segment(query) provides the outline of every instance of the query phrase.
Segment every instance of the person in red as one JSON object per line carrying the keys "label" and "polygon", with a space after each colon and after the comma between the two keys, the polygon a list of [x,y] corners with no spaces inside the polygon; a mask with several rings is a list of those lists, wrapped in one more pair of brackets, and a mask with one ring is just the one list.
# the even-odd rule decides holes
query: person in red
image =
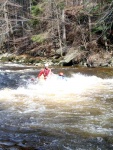
{"label": "person in red", "polygon": [[40,71],[38,75],[38,79],[39,78],[43,75],[43,76],[45,80],[52,74],[51,69],[48,68],[48,64],[45,64],[45,68]]}

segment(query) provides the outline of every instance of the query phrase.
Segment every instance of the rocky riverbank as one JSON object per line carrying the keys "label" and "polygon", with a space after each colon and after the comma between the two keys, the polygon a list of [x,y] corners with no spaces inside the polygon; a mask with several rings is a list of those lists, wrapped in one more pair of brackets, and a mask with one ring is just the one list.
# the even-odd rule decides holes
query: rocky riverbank
{"label": "rocky riverbank", "polygon": [[92,67],[113,67],[113,53],[109,52],[93,53],[89,55],[88,56],[87,51],[71,50],[65,56],[57,58],[51,57],[50,58],[44,57],[34,57],[27,55],[18,55],[20,56],[13,54],[5,53],[0,55],[0,61],[3,62],[12,62],[21,64],[32,65],[39,66],[43,66],[44,63],[47,62],[52,66],[75,66]]}
{"label": "rocky riverbank", "polygon": [[49,59],[41,57],[34,57],[25,55],[21,55],[17,56],[12,54],[5,53],[5,54],[0,55],[0,62],[6,63],[9,62],[15,63],[28,65],[43,66],[43,64],[47,62],[51,65],[53,66],[53,65],[57,66],[60,64],[56,62],[55,64],[52,60],[53,59]]}
{"label": "rocky riverbank", "polygon": [[[88,3],[74,4],[63,4],[63,8],[58,6],[61,6],[62,2],[55,3],[55,9],[59,8],[57,11],[45,14],[45,9],[48,13],[48,5],[43,3],[43,0],[40,7],[40,2],[33,3],[33,11],[30,15],[31,15],[30,19],[31,23],[27,22],[21,25],[18,20],[15,25],[12,32],[11,31],[8,37],[2,37],[3,41],[1,44],[0,57],[0,62],[12,62],[16,63],[29,65],[42,66],[46,62],[53,66],[72,66],[95,67],[113,67],[113,30],[111,25],[113,19],[109,16],[113,16],[109,10],[112,10],[113,6],[113,3],[109,2],[101,5],[97,2],[95,3],[92,1]],[[46,19],[41,19],[44,15]],[[37,12],[41,9],[40,13]],[[59,16],[55,13],[58,12]],[[35,10],[39,10],[37,11],[34,13]],[[40,19],[36,18],[38,16]],[[11,11],[9,9],[7,11]]]}

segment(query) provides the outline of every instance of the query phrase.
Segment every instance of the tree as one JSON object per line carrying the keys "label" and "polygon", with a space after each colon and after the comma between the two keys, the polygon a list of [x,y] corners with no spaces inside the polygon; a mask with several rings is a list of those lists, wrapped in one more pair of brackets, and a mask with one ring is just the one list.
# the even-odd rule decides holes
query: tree
{"label": "tree", "polygon": [[2,0],[4,1],[0,1],[0,29],[1,29],[0,32],[0,48],[6,40],[9,40],[9,35],[14,35],[15,29],[19,27],[17,26],[23,26],[25,21],[26,22],[29,20],[25,18],[28,17],[29,9],[28,9],[30,5],[30,0],[24,1],[26,0]]}

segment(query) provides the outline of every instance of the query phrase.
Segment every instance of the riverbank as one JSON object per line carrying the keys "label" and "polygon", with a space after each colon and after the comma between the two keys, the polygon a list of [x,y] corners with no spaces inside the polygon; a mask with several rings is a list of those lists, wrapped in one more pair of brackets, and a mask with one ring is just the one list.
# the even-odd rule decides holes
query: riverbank
{"label": "riverbank", "polygon": [[9,62],[21,64],[30,65],[39,66],[39,67],[43,66],[44,63],[49,63],[50,66],[68,66],[73,67],[71,66],[80,67],[113,67],[113,53],[111,52],[107,52],[93,53],[89,55],[86,58],[87,53],[83,51],[70,51],[70,52],[65,55],[65,56],[57,58],[57,59],[53,57],[48,58],[46,57],[35,57],[27,55],[18,55],[7,53],[1,54],[0,57],[0,62],[6,63]]}
{"label": "riverbank", "polygon": [[[88,3],[81,2],[76,4],[70,3],[64,3],[63,6],[61,0],[53,6],[60,9],[56,10],[58,11],[52,11],[48,13],[48,6],[49,2],[45,4],[43,1],[39,2],[33,3],[33,11],[30,12],[30,20],[20,24],[19,20],[15,22],[17,24],[11,24],[12,27],[9,30],[9,36],[4,37],[4,33],[1,34],[1,39],[2,39],[0,47],[1,48],[0,53],[0,62],[9,62],[20,63],[29,65],[42,66],[43,63],[47,62],[53,66],[73,66],[94,67],[113,67],[113,40],[112,21],[113,19],[109,16],[113,16],[109,10],[112,10],[113,5],[111,1],[107,2],[94,2],[92,1]],[[9,23],[13,16],[9,16]],[[2,25],[2,27],[7,26],[5,27],[11,26],[9,25]],[[39,8],[41,8],[41,12],[39,14]],[[10,9],[7,9],[7,12],[10,12]],[[17,12],[16,19],[19,14]],[[60,15],[57,16],[56,12]],[[61,12],[63,8],[63,14]],[[42,20],[42,16],[45,16]],[[25,8],[26,6],[21,7]]]}
{"label": "riverbank", "polygon": [[40,66],[38,67],[42,66],[45,62],[47,62],[51,65],[59,65],[55,63],[56,64],[52,63],[52,61],[50,58],[49,60],[46,58],[37,57],[33,57],[25,55],[19,55],[19,56],[11,54],[5,53],[6,54],[1,54],[0,57],[0,62],[3,63],[7,63],[8,62],[20,64],[31,65]]}

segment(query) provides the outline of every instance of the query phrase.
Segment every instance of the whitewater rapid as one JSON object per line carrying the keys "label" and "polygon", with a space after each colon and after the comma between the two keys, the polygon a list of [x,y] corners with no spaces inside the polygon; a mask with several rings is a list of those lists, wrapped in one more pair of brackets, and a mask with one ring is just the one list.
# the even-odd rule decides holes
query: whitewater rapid
{"label": "whitewater rapid", "polygon": [[[78,73],[75,74],[73,74],[72,77],[70,77],[63,79],[59,79],[58,76],[55,76],[45,81],[43,80],[41,81],[36,78],[30,79],[27,81],[26,79],[26,84],[22,85],[19,87],[15,89],[5,88],[0,91],[0,99],[4,99],[3,98],[8,100],[11,96],[13,101],[15,99],[14,96],[15,95],[23,95],[28,97],[32,99],[32,98],[37,97],[37,98],[50,99],[52,96],[53,100],[59,100],[65,98],[65,100],[68,99],[72,100],[71,98],[74,96],[78,96],[82,98],[83,95],[92,95],[92,93],[95,94],[103,91],[103,95],[104,94],[104,90],[110,90],[108,92],[112,91],[113,85],[113,79],[103,79],[96,76],[91,76],[85,75]],[[19,97],[15,98],[18,99],[18,98]],[[106,92],[107,95],[107,91]]]}
{"label": "whitewater rapid", "polygon": [[[94,75],[90,75],[83,73],[79,72],[70,74],[72,76],[66,76],[64,80],[60,79],[57,74],[45,81],[36,79],[37,72],[34,69],[35,76],[32,69],[27,68],[26,70],[7,71],[1,70],[0,75],[1,76],[0,81],[1,85],[0,94],[0,129],[1,139],[3,142],[5,137],[10,137],[7,139],[14,141],[19,145],[18,138],[22,141],[26,140],[28,145],[30,144],[34,146],[33,142],[41,144],[47,149],[46,145],[42,142],[36,141],[41,138],[44,138],[45,142],[49,143],[50,141],[49,149],[59,147],[62,149],[68,148],[71,149],[76,149],[77,143],[79,148],[88,149],[85,143],[89,144],[91,148],[105,148],[104,139],[109,138],[113,136],[113,85],[113,77],[103,78]],[[108,143],[109,146],[112,147],[112,143]],[[102,145],[98,145],[101,141]],[[35,139],[32,142],[31,139]],[[97,143],[94,143],[96,139]],[[4,81],[5,78],[7,82]],[[91,138],[91,141],[88,140]]]}

